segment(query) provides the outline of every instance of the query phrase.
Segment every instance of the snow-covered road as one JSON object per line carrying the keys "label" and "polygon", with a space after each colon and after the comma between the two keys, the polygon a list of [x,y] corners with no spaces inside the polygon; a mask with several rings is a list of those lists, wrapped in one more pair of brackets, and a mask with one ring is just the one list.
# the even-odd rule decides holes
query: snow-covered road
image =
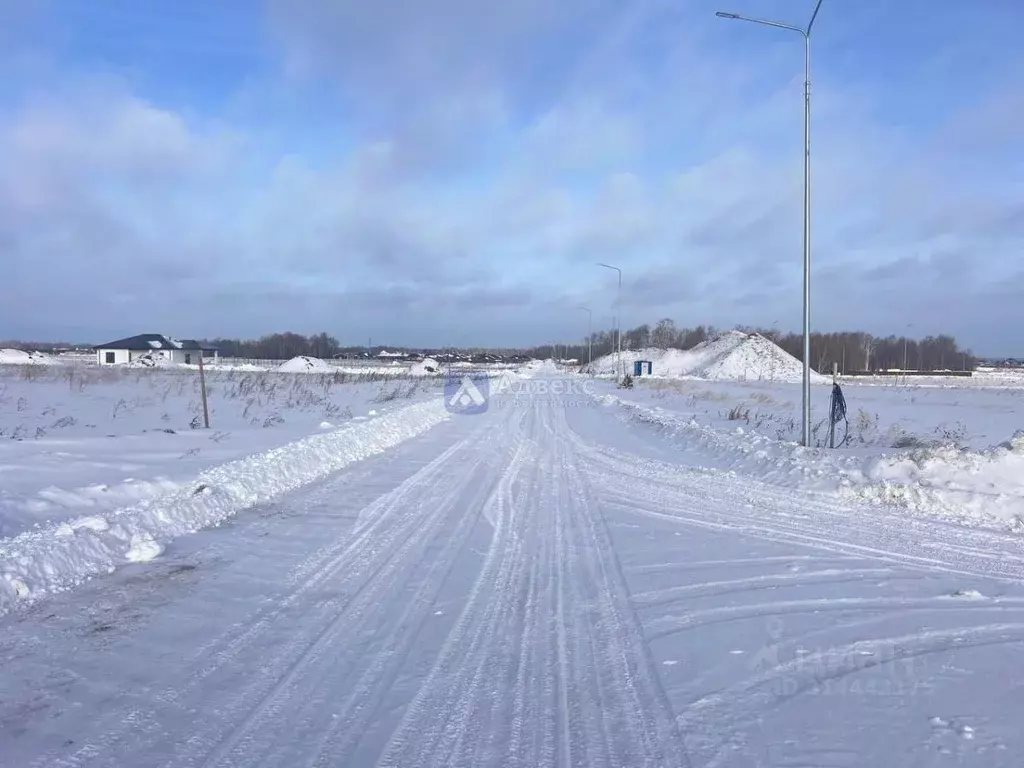
{"label": "snow-covered road", "polygon": [[349,465],[326,480],[238,516],[222,528],[179,540],[156,562],[127,568],[0,620],[0,765],[27,768],[121,766],[301,768],[307,766],[816,766],[1017,766],[1024,759],[1019,672],[1024,662],[1024,541],[1018,536],[899,516],[884,507],[838,507],[834,497],[774,487],[734,473],[693,469],[657,435],[579,397],[506,396],[484,415],[456,417],[381,455]]}

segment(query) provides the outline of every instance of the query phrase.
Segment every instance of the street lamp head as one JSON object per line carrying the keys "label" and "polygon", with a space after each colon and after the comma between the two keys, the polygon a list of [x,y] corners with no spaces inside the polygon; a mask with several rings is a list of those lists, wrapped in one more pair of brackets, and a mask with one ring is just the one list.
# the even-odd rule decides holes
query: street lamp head
{"label": "street lamp head", "polygon": [[738,19],[739,15],[734,13],[722,12],[724,11],[719,11],[715,13],[717,17],[729,19]]}

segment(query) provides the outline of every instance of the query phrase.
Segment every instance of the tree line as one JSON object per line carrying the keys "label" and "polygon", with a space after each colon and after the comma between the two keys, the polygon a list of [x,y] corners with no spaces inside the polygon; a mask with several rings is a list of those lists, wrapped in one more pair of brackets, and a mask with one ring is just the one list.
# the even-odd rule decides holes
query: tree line
{"label": "tree line", "polygon": [[[819,372],[828,373],[836,363],[843,372],[891,370],[898,369],[926,371],[973,369],[977,362],[970,350],[962,349],[953,336],[943,334],[916,339],[899,336],[876,337],[864,332],[841,332],[837,333],[811,333],[811,365]],[[342,346],[337,338],[325,332],[308,336],[292,332],[270,334],[251,340],[216,338],[202,341],[216,348],[221,357],[286,360],[300,355],[328,359],[341,355],[350,356],[375,355],[384,347]],[[722,331],[712,326],[699,325],[692,328],[678,328],[670,318],[663,318],[653,325],[643,324],[622,332],[622,349],[632,350],[654,347],[687,350],[718,335]],[[552,344],[517,350],[480,348],[454,351],[517,353],[543,359],[555,357],[587,361],[588,341],[585,337],[580,343]],[[803,360],[803,342],[801,334],[754,327],[738,327],[740,331],[761,334],[798,359]],[[615,352],[615,333],[611,330],[600,330],[590,337],[594,358]],[[0,342],[0,348],[8,347],[44,351],[72,348],[72,344]],[[401,347],[386,347],[395,351]]]}
{"label": "tree line", "polygon": [[[940,371],[973,369],[977,362],[970,350],[961,348],[953,336],[943,334],[917,339],[901,336],[876,337],[865,332],[837,332],[833,333],[812,333],[810,340],[810,361],[813,369],[828,374],[836,364],[842,372],[893,370]],[[622,331],[622,350],[635,350],[649,347],[688,350],[719,335],[722,331],[712,326],[699,325],[693,328],[678,328],[672,319],[664,318],[652,326],[645,324]],[[782,333],[774,329],[741,326],[735,329],[747,333],[757,333],[772,341],[798,360],[803,360],[803,336],[798,333]],[[588,338],[581,342],[562,345],[543,345],[527,351],[535,357],[556,357],[586,362],[588,353]],[[613,330],[601,330],[589,337],[594,358],[613,353],[615,349],[615,335]]]}
{"label": "tree line", "polygon": [[203,340],[215,348],[221,357],[285,360],[300,356],[306,356],[329,359],[344,352],[337,338],[324,332],[308,336],[292,332],[286,332],[266,335],[256,339],[247,340],[218,338]]}

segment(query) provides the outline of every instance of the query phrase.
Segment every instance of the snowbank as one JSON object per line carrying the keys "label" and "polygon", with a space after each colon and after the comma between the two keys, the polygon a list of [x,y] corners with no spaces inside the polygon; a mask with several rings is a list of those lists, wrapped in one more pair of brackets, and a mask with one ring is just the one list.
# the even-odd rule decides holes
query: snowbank
{"label": "snowbank", "polygon": [[941,444],[886,455],[866,457],[779,441],[740,425],[730,429],[715,428],[658,407],[646,407],[611,394],[597,395],[598,402],[618,409],[623,420],[646,425],[678,443],[680,449],[695,453],[695,465],[740,472],[774,484],[837,494],[880,504],[890,504],[915,514],[946,518],[957,522],[1001,529],[1024,530],[1024,433],[1018,433],[1010,442],[992,449],[979,451]]}
{"label": "snowbank", "polygon": [[280,365],[278,370],[284,372],[330,372],[334,369],[322,359],[305,356],[298,356]]}
{"label": "snowbank", "polygon": [[179,367],[179,364],[159,354],[153,354],[148,353],[134,357],[132,360],[120,364],[121,366],[131,368],[174,368]]}
{"label": "snowbank", "polygon": [[163,544],[175,537],[216,525],[240,511],[321,478],[353,462],[378,454],[429,429],[449,417],[441,400],[436,399],[402,408],[365,421],[354,421],[341,429],[321,434],[206,470],[187,487],[105,515],[94,515],[24,533],[0,542],[0,613],[8,610],[20,601],[67,589],[94,575],[109,571],[126,562],[150,559],[161,552]]}
{"label": "snowbank", "polygon": [[934,509],[942,511],[947,516],[967,520],[981,520],[993,518],[1003,521],[1013,528],[1024,528],[1024,432],[1018,432],[1013,439],[1002,445],[986,451],[963,450],[951,445],[937,445],[872,460],[865,469],[866,483],[853,485],[847,490],[850,494],[870,500],[897,504],[923,510]]}
{"label": "snowbank", "polygon": [[[712,380],[763,380],[783,382],[798,382],[802,380],[802,363],[766,338],[758,334],[748,334],[737,331],[728,331],[689,350],[649,348],[621,352],[621,359],[626,371],[631,373],[635,360],[648,360],[652,362],[653,376],[672,377],[693,377]],[[616,373],[616,356],[614,353],[594,360],[594,370],[599,374],[610,375]],[[827,383],[829,379],[812,371],[812,383]]]}
{"label": "snowbank", "polygon": [[422,376],[435,375],[440,373],[442,369],[438,361],[428,357],[421,361],[413,364],[409,370],[409,374],[415,376]]}
{"label": "snowbank", "polygon": [[0,364],[19,365],[52,365],[57,364],[57,360],[51,356],[40,352],[27,352],[22,350],[5,348],[0,350]]}

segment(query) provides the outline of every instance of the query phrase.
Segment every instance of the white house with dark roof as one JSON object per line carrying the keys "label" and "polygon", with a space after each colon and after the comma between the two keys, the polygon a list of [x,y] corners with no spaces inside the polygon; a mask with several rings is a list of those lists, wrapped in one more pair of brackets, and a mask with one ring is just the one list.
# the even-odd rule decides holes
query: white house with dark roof
{"label": "white house with dark roof", "polygon": [[200,355],[205,359],[217,359],[217,350],[209,345],[203,345],[193,340],[176,340],[160,334],[142,334],[95,346],[98,364],[103,365],[123,364],[139,360],[160,361],[182,364],[198,364]]}

